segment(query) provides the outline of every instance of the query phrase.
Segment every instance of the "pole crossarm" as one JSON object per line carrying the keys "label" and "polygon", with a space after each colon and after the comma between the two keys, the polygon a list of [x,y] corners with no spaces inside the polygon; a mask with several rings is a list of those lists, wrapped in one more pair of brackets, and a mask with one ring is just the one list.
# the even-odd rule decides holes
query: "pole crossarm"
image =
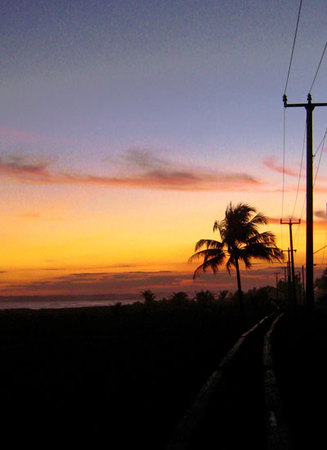
{"label": "pole crossarm", "polygon": [[291,107],[300,107],[309,108],[307,107],[314,109],[315,107],[326,106],[327,106],[327,103],[312,103],[312,99],[311,94],[308,94],[308,102],[306,103],[301,103],[289,104],[287,101],[287,97],[285,94],[283,97],[284,108]]}
{"label": "pole crossarm", "polygon": [[312,110],[315,107],[323,106],[327,106],[327,103],[306,103],[300,104],[302,103],[296,104],[290,104],[286,103],[287,104],[284,104],[285,109],[287,107],[303,107],[307,108],[309,104],[310,106],[311,104]]}
{"label": "pole crossarm", "polygon": [[301,219],[296,220],[292,219],[286,220],[288,221],[283,221],[283,219],[280,219],[280,224],[289,224],[287,225],[299,224],[301,223]]}

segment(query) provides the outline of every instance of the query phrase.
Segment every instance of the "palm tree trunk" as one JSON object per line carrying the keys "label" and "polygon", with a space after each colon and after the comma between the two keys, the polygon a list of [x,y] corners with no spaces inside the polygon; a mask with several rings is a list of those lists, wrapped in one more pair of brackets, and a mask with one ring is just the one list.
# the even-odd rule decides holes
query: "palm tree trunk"
{"label": "palm tree trunk", "polygon": [[235,259],[235,265],[237,277],[238,294],[239,298],[240,310],[241,318],[242,322],[244,318],[244,309],[243,294],[241,286],[240,270],[239,267],[238,259]]}

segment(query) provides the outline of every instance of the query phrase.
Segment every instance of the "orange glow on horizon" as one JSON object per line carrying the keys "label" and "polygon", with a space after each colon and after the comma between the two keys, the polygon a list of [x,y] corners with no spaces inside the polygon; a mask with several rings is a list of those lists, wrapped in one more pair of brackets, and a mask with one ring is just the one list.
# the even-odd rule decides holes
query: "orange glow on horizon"
{"label": "orange glow on horizon", "polygon": [[[212,231],[214,220],[223,218],[226,206],[231,200],[234,204],[244,201],[252,205],[269,217],[275,217],[262,230],[270,230],[276,235],[277,245],[285,250],[289,247],[289,231],[287,226],[279,224],[276,194],[272,193],[206,192],[192,192],[124,189],[110,190],[100,187],[74,187],[48,186],[40,191],[38,186],[29,186],[24,194],[26,201],[22,202],[16,201],[19,197],[13,186],[7,186],[7,198],[11,200],[7,209],[3,206],[3,213],[0,219],[3,239],[0,272],[2,291],[13,294],[23,292],[15,286],[39,283],[31,293],[56,292],[56,283],[60,284],[60,293],[65,291],[63,279],[69,281],[71,274],[103,274],[104,279],[112,274],[157,273],[184,274],[173,289],[196,286],[192,281],[192,274],[196,264],[186,263],[194,250],[195,243],[202,238],[219,239],[219,234]],[[295,265],[300,268],[305,262],[305,224],[302,220],[301,226],[293,227],[293,239],[295,251]],[[320,219],[315,222],[314,247],[318,249],[324,246],[326,241],[326,223]],[[234,286],[234,281],[221,275],[211,282]],[[253,273],[247,270],[243,275],[254,285],[261,280],[261,274],[257,280]],[[254,262],[253,268],[272,270],[270,265]],[[88,288],[94,280],[95,291],[100,275],[96,275],[97,279],[85,282]],[[78,284],[74,279],[71,286],[65,284],[71,293]],[[323,251],[314,259],[320,263],[323,259]],[[282,271],[280,265],[275,264],[273,269]],[[110,282],[100,288],[109,290]],[[205,287],[206,278],[198,282]],[[83,289],[83,284],[78,286],[79,294]],[[271,205],[270,209],[264,208],[267,204]],[[125,289],[122,283],[120,289]]]}

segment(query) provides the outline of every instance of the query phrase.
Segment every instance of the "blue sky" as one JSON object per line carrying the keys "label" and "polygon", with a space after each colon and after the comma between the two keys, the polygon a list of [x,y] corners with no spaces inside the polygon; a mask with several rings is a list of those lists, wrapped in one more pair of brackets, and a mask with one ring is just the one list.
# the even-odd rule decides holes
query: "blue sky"
{"label": "blue sky", "polygon": [[[90,146],[96,159],[91,163],[100,166],[102,156],[123,152],[128,148],[138,146],[189,158],[195,162],[217,163],[217,152],[222,163],[229,163],[228,152],[246,161],[244,149],[258,156],[280,149],[281,138],[282,96],[285,82],[298,7],[295,1],[141,1],[73,1],[44,2],[32,1],[5,2],[1,13],[2,45],[2,63],[1,80],[3,104],[1,120],[4,127],[20,129],[43,136],[42,151],[81,164],[81,157],[90,164]],[[324,32],[326,12],[325,1],[304,2],[288,92],[290,100],[305,101],[325,40]],[[325,71],[321,70],[313,95],[323,95]]]}

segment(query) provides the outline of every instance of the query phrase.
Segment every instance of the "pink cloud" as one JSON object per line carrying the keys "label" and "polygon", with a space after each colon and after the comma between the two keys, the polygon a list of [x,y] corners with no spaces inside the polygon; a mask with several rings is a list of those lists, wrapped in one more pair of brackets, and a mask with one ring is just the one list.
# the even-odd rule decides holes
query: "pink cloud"
{"label": "pink cloud", "polygon": [[299,173],[289,168],[284,167],[284,168],[280,165],[276,164],[276,159],[273,157],[268,157],[264,159],[263,164],[268,168],[274,171],[279,173],[283,173],[290,176],[297,177],[299,176]]}
{"label": "pink cloud", "polygon": [[215,172],[202,170],[171,168],[162,167],[156,168],[151,167],[140,173],[123,176],[103,176],[87,174],[65,173],[55,173],[50,170],[50,166],[53,161],[38,161],[30,162],[20,156],[10,156],[5,160],[0,158],[0,174],[11,178],[23,184],[73,184],[130,187],[134,188],[197,191],[205,190],[232,191],[256,187],[262,183],[250,175],[243,173],[237,173]]}
{"label": "pink cloud", "polygon": [[325,224],[327,220],[327,212],[324,210],[318,210],[314,212],[314,216],[319,219],[320,219],[320,223],[324,222]]}
{"label": "pink cloud", "polygon": [[54,179],[53,175],[49,172],[48,167],[52,161],[34,162],[27,162],[25,158],[21,156],[10,156],[4,160],[0,157],[0,174],[13,178],[23,183],[51,183],[51,180]]}

